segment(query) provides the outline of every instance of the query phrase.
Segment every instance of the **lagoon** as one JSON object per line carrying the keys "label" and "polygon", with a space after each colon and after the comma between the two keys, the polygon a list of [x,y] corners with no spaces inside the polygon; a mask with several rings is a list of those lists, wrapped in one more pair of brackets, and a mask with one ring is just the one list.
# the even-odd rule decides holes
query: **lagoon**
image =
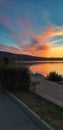
{"label": "lagoon", "polygon": [[47,61],[43,62],[39,63],[39,62],[34,64],[30,64],[29,66],[31,71],[34,73],[39,73],[45,76],[48,76],[46,75],[53,71],[57,72],[58,74],[63,75],[63,61],[56,61],[58,62],[52,61],[51,62],[49,61],[50,62]]}
{"label": "lagoon", "polygon": [[47,76],[50,72],[54,71],[63,76],[63,61],[16,61],[19,65],[19,66],[23,65],[21,66],[28,66],[32,73],[39,73],[45,76]]}

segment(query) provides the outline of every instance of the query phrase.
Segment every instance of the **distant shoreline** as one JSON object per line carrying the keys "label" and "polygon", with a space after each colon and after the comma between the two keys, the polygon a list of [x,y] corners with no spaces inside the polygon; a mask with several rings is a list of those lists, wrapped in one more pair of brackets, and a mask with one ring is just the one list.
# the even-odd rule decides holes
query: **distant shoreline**
{"label": "distant shoreline", "polygon": [[31,65],[34,64],[46,64],[44,63],[48,64],[46,63],[50,64],[53,63],[51,64],[58,63],[63,63],[63,61],[14,61],[19,64],[21,64],[19,63]]}

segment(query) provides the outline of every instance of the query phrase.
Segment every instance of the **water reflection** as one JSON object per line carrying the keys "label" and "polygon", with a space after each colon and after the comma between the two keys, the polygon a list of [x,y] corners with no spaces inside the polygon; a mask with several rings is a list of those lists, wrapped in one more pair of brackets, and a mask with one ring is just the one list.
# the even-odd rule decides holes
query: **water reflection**
{"label": "water reflection", "polygon": [[41,64],[42,63],[38,64],[37,64],[30,66],[30,70],[34,73],[36,73],[36,72],[44,75],[45,77],[49,72],[54,71],[55,71],[62,75],[63,75],[63,63],[61,62],[51,63],[53,62],[49,63],[44,63],[44,62]]}

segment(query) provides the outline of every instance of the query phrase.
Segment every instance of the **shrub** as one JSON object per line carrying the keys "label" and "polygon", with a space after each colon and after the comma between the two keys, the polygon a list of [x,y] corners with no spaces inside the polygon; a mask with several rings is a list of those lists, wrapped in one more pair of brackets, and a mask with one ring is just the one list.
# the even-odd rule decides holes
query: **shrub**
{"label": "shrub", "polygon": [[8,65],[9,61],[7,57],[4,57],[5,64]]}
{"label": "shrub", "polygon": [[0,68],[0,84],[3,89],[12,90],[28,90],[29,89],[30,81],[30,74],[29,69],[25,67],[17,68],[13,67],[15,68],[11,68],[7,67],[9,68]]}
{"label": "shrub", "polygon": [[13,60],[11,58],[5,57],[1,57],[0,55],[0,67],[4,66],[2,67],[7,66],[9,66],[11,64],[12,65],[13,64]]}
{"label": "shrub", "polygon": [[62,81],[62,76],[55,72],[50,72],[48,76],[47,74],[47,79],[53,81],[57,82]]}

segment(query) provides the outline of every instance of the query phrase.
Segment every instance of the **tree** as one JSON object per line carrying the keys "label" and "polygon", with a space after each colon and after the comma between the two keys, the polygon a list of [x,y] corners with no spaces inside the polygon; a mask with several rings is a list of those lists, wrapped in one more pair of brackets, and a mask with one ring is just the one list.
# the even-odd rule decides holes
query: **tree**
{"label": "tree", "polygon": [[5,64],[8,65],[9,63],[9,59],[6,57],[4,57]]}

